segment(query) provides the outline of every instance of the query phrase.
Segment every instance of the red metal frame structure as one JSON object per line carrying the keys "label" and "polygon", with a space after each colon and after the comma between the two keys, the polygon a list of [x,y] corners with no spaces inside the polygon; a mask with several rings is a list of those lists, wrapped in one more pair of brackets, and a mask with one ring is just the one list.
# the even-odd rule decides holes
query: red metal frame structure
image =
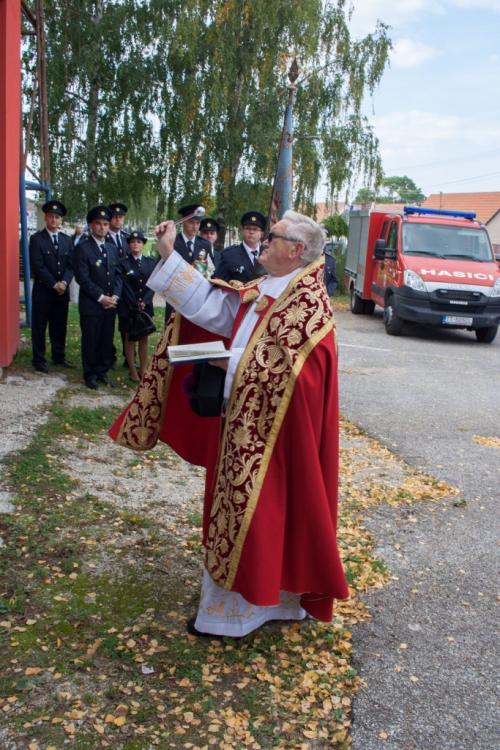
{"label": "red metal frame structure", "polygon": [[0,369],[10,364],[18,347],[20,322],[19,295],[19,180],[20,154],[20,118],[21,106],[20,93],[21,81],[20,58],[21,20],[21,2],[10,0],[0,0],[0,226],[2,230],[2,240],[0,244]]}

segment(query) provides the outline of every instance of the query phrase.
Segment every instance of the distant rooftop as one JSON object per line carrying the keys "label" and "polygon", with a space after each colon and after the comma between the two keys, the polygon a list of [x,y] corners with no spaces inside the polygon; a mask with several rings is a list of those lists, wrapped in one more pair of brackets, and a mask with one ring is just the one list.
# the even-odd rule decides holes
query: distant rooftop
{"label": "distant rooftop", "polygon": [[479,221],[486,225],[500,210],[500,192],[473,192],[468,193],[444,193],[432,194],[421,204],[423,207],[450,210],[466,210],[475,212]]}

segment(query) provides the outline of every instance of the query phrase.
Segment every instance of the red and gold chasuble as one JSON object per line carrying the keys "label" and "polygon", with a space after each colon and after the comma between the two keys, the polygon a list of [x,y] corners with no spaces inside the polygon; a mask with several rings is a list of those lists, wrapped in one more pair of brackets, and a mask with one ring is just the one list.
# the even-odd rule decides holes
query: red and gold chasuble
{"label": "red and gold chasuble", "polygon": [[[338,402],[335,330],[329,299],[323,283],[323,261],[319,261],[297,274],[276,300],[261,297],[256,307],[260,317],[236,370],[221,437],[220,418],[202,419],[190,411],[187,397],[182,400],[173,388],[179,367],[173,375],[166,359],[166,346],[176,342],[173,318],[156,353],[150,370],[131,403],[109,432],[119,443],[141,450],[152,446],[159,436],[185,459],[207,467],[204,513],[204,541],[207,571],[220,587],[240,593],[248,602],[265,607],[278,604],[280,591],[300,593],[302,606],[316,619],[331,620],[334,598],[343,599],[349,595],[337,546],[336,533],[338,470]],[[256,288],[239,290],[243,308],[256,297]],[[197,444],[196,435],[207,435],[208,423],[213,423],[209,447]],[[240,307],[235,329],[244,314]],[[200,329],[191,325],[199,339]]]}
{"label": "red and gold chasuble", "polygon": [[[211,467],[216,460],[222,422],[219,417],[199,418],[191,409],[184,385],[192,370],[192,365],[170,366],[166,349],[171,345],[196,343],[222,339],[217,335],[213,334],[183,318],[179,313],[172,312],[149,366],[134,394],[133,398],[111,427],[108,433],[115,442],[136,451],[151,450],[159,440],[168,444],[185,460],[196,465]],[[243,287],[240,282],[228,283],[218,279],[211,282],[217,286],[240,294],[241,306],[237,317],[241,316],[258,294],[256,279]]]}
{"label": "red and gold chasuble", "polygon": [[206,567],[215,582],[224,589],[236,591],[256,605],[273,605],[278,602],[280,589],[302,594],[302,606],[314,616],[326,620],[331,619],[333,598],[347,598],[348,591],[336,543],[338,468],[338,405],[335,331],[329,299],[323,283],[323,263],[319,261],[295,276],[278,299],[271,302],[253,333],[237,369],[227,413],[215,477],[207,477],[205,524]]}

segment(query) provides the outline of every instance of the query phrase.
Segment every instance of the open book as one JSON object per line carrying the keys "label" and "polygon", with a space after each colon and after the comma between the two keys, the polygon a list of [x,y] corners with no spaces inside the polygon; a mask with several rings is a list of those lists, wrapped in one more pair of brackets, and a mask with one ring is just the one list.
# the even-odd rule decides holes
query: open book
{"label": "open book", "polygon": [[169,361],[171,365],[186,364],[197,362],[202,362],[219,359],[229,359],[231,356],[231,351],[226,349],[222,341],[217,341],[213,342],[169,346],[167,350]]}

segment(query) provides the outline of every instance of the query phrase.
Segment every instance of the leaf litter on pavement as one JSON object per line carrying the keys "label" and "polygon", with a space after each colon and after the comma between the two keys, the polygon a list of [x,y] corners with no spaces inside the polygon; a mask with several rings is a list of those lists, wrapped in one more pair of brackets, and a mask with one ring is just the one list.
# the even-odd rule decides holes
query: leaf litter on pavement
{"label": "leaf litter on pavement", "polygon": [[391,578],[385,562],[374,555],[375,541],[362,520],[379,503],[411,506],[419,502],[434,502],[456,495],[456,489],[417,472],[346,420],[341,420],[341,465],[338,539],[352,595],[349,601],[337,603],[334,622],[271,623],[243,639],[197,639],[186,634],[185,622],[196,611],[202,565],[201,526],[203,471],[188,465],[163,445],[144,455],[134,454],[109,442],[104,431],[114,411],[97,412],[98,401],[79,406],[79,423],[92,425],[87,432],[65,408],[73,394],[64,391],[53,405],[49,420],[29,447],[9,464],[9,483],[17,495],[16,512],[0,519],[4,547],[0,548],[0,711],[3,721],[0,737],[4,745],[41,750],[64,747],[139,750],[156,747],[198,750],[240,748],[346,749],[350,746],[351,701],[361,681],[351,664],[351,629],[369,616],[361,595],[366,589],[382,587]]}

